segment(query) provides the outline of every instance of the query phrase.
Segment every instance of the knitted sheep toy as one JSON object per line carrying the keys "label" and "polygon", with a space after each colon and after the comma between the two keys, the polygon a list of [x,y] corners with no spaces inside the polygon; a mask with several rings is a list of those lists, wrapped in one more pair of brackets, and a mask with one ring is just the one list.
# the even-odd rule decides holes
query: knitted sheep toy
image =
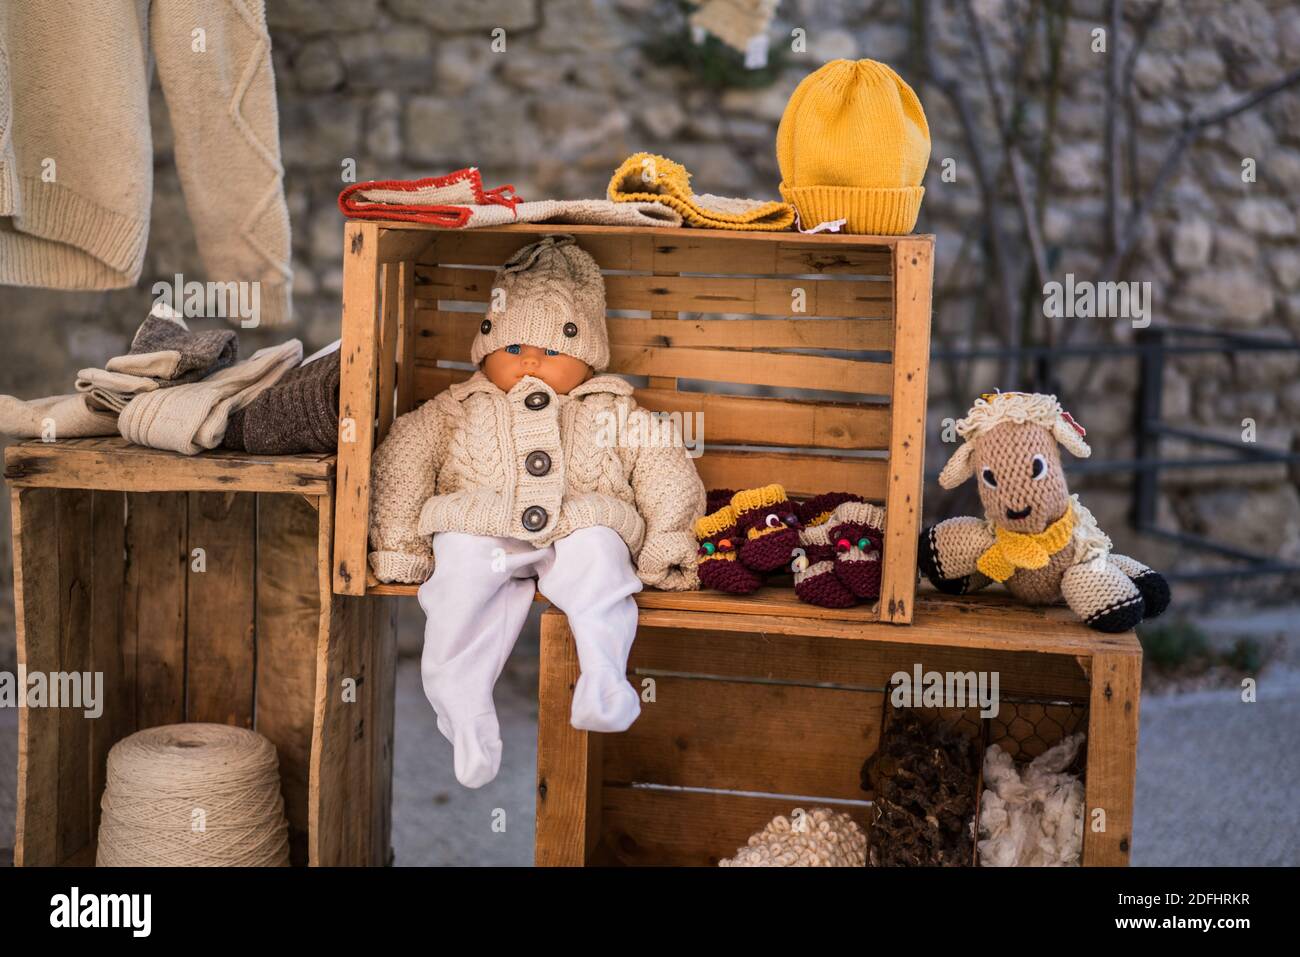
{"label": "knitted sheep toy", "polygon": [[950,490],[975,475],[986,518],[967,516],[951,518],[921,532],[918,560],[922,571],[939,590],[961,595],[1001,581],[1014,596],[1029,604],[1051,604],[1062,598],[1087,625],[1102,632],[1122,632],[1164,611],[1170,600],[1169,586],[1161,575],[1132,558],[1111,553],[1111,541],[1098,527],[1093,516],[1068,489],[1057,447],[1058,443],[1078,458],[1092,454],[1083,437],[1086,433],[1060,405],[1055,396],[1023,393],[997,393],[979,398],[966,417],[955,424],[963,442],[938,477],[941,486]]}

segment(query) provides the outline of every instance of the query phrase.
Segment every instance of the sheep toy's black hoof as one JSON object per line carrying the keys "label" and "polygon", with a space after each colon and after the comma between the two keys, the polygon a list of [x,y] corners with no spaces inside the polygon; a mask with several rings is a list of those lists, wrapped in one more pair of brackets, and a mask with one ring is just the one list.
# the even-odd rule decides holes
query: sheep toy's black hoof
{"label": "sheep toy's black hoof", "polygon": [[1143,599],[1144,605],[1144,617],[1148,619],[1157,617],[1168,608],[1171,598],[1170,588],[1165,578],[1157,572],[1149,570],[1133,579],[1134,584],[1138,589]]}
{"label": "sheep toy's black hoof", "polygon": [[958,595],[965,594],[969,587],[970,575],[957,578],[947,578],[943,577],[939,560],[935,532],[936,527],[932,526],[921,533],[918,545],[918,568],[935,588],[944,593]]}
{"label": "sheep toy's black hoof", "polygon": [[1144,614],[1144,601],[1140,593],[1121,602],[1095,613],[1086,619],[1086,624],[1092,629],[1107,633],[1119,633],[1129,631],[1142,621]]}

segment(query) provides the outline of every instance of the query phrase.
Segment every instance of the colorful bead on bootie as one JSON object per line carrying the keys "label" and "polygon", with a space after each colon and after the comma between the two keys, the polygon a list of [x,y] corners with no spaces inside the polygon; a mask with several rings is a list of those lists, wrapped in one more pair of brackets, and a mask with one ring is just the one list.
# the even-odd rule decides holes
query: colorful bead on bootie
{"label": "colorful bead on bootie", "polygon": [[850,501],[837,506],[825,523],[829,531],[829,539],[835,550],[835,575],[860,600],[874,600],[879,597],[882,577],[881,553],[885,515],[882,507],[859,501]]}
{"label": "colorful bead on bootie", "polygon": [[799,530],[796,556],[791,566],[794,576],[794,587],[797,597],[804,602],[824,607],[837,608],[850,607],[858,603],[858,599],[836,575],[836,553],[830,536],[831,527],[827,522]]}
{"label": "colorful bead on bootie", "polygon": [[760,576],[737,560],[737,533],[734,512],[729,504],[696,520],[695,533],[701,543],[698,550],[697,567],[701,587],[734,594],[750,594],[763,584]]}
{"label": "colorful bead on bootie", "polygon": [[738,491],[731,501],[741,542],[739,550],[740,561],[754,571],[769,572],[789,564],[793,552],[799,543],[799,522],[795,507],[780,484],[774,484],[763,487]]}

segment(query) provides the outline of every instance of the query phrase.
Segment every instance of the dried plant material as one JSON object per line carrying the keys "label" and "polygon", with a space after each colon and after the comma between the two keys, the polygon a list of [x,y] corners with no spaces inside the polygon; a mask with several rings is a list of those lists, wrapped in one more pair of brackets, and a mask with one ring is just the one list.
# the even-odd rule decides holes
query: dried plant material
{"label": "dried plant material", "polygon": [[746,847],[739,848],[733,858],[718,861],[720,867],[863,867],[866,862],[866,837],[861,827],[846,813],[837,813],[828,808],[815,808],[809,811],[796,808],[789,819],[778,815],[761,831],[751,836]]}
{"label": "dried plant material", "polygon": [[870,831],[871,866],[970,866],[973,853],[973,824],[977,783],[977,760],[974,742],[942,724],[927,727],[913,711],[894,711],[881,736],[879,751],[865,762],[862,771],[862,789],[873,792],[878,816]]}

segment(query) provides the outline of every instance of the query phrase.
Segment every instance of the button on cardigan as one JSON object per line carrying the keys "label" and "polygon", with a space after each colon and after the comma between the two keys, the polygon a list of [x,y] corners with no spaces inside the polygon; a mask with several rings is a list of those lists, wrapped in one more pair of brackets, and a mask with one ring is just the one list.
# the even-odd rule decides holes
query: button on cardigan
{"label": "button on cardigan", "polygon": [[184,279],[213,282],[259,282],[259,321],[270,326],[289,315],[291,273],[289,220],[282,185],[277,106],[263,0],[5,0],[0,3],[0,284],[91,290],[131,287],[140,279],[147,242],[153,181],[149,93],[151,67],[155,62],[169,114],[175,158],[205,274]]}
{"label": "button on cardigan", "polygon": [[[693,522],[705,510],[704,488],[691,459],[680,442],[646,441],[641,437],[666,434],[633,399],[631,385],[616,376],[598,375],[565,394],[557,394],[540,379],[525,376],[507,394],[480,372],[399,418],[373,456],[370,563],[380,581],[422,582],[434,569],[430,535],[445,531],[515,538],[542,548],[580,528],[606,525],[624,539],[643,583],[670,591],[698,587]],[[544,455],[549,468],[537,468]]]}

